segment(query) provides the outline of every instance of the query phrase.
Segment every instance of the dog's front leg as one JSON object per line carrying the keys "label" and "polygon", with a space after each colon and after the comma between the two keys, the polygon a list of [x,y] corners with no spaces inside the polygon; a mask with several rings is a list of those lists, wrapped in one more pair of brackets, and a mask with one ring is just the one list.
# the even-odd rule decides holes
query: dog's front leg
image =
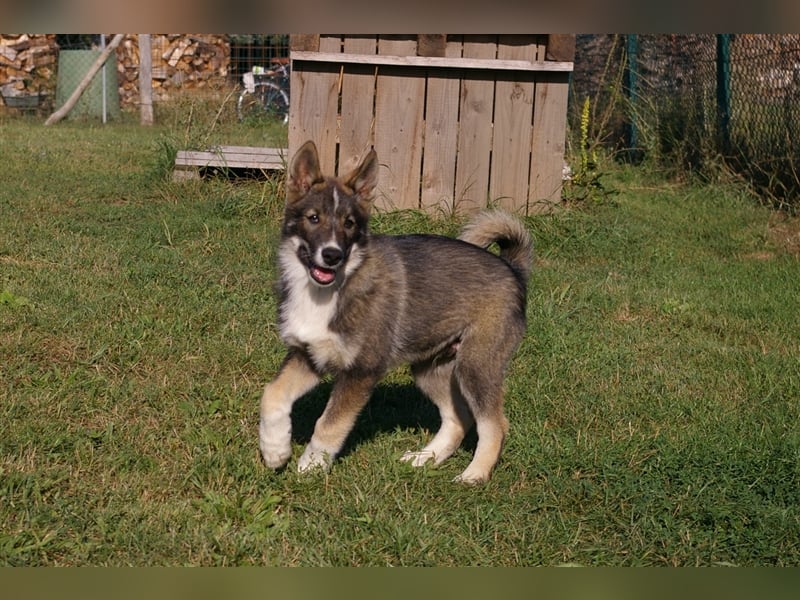
{"label": "dog's front leg", "polygon": [[326,408],[316,423],[312,438],[298,462],[298,470],[302,472],[317,468],[327,469],[335,457],[341,450],[361,410],[368,401],[378,377],[370,375],[356,375],[345,373],[338,377]]}
{"label": "dog's front leg", "polygon": [[289,352],[276,378],[265,386],[261,401],[259,436],[260,448],[264,461],[269,467],[276,469],[284,466],[291,456],[291,411],[293,403],[304,394],[312,389],[319,381],[319,375],[313,370],[305,356],[297,352]]}

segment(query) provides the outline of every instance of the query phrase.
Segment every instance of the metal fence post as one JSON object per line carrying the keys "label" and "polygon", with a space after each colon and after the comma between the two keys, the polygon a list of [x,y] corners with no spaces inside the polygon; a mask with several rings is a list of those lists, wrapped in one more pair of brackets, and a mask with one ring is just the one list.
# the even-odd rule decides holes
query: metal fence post
{"label": "metal fence post", "polygon": [[623,83],[629,106],[628,115],[628,121],[626,125],[626,138],[628,158],[633,162],[637,162],[642,158],[638,145],[637,103],[638,99],[638,36],[634,34],[627,34],[625,38],[626,57]]}
{"label": "metal fence post", "polygon": [[730,64],[730,50],[731,34],[716,34],[716,61],[717,79],[716,83],[718,132],[721,149],[724,154],[729,154],[730,148],[731,77]]}

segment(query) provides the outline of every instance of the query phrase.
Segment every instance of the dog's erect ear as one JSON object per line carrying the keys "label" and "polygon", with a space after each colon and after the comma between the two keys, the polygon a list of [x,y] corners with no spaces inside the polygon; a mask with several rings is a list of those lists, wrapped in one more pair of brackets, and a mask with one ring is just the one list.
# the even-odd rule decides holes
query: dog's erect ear
{"label": "dog's erect ear", "polygon": [[352,189],[358,195],[360,200],[369,202],[372,198],[377,183],[378,167],[377,154],[373,148],[364,158],[354,170],[349,174],[345,180],[345,184]]}
{"label": "dog's erect ear", "polygon": [[323,176],[320,168],[318,154],[316,147],[313,141],[309,140],[303,144],[293,157],[290,165],[287,188],[287,201],[291,202],[305,195],[315,183],[323,180]]}

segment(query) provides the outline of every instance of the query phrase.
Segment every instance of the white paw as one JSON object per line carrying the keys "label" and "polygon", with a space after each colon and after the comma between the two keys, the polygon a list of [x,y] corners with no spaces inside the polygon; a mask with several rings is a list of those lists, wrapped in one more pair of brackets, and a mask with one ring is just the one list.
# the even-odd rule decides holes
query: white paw
{"label": "white paw", "polygon": [[406,462],[410,462],[413,467],[420,467],[431,461],[435,461],[435,453],[431,451],[422,450],[416,452],[406,451],[400,460]]}
{"label": "white paw", "polygon": [[312,444],[308,445],[298,462],[298,472],[302,473],[318,469],[328,471],[332,462],[332,457],[330,453],[324,450],[312,448]]}
{"label": "white paw", "polygon": [[290,419],[284,419],[269,421],[262,419],[260,423],[259,432],[259,444],[264,463],[271,468],[276,469],[284,467],[291,457],[291,423]]}
{"label": "white paw", "polygon": [[285,452],[280,451],[276,452],[271,451],[262,447],[261,450],[263,460],[267,466],[273,469],[279,469],[287,464],[291,456],[291,451]]}
{"label": "white paw", "polygon": [[481,473],[473,471],[468,467],[464,472],[454,478],[453,482],[466,484],[467,485],[476,485],[485,483],[489,480],[490,476],[488,473]]}

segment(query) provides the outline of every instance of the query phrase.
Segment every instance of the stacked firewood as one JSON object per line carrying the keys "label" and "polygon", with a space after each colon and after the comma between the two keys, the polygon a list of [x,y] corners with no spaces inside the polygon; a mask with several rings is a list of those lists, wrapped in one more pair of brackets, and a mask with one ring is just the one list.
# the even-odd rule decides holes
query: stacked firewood
{"label": "stacked firewood", "polygon": [[20,34],[12,35],[4,34],[0,39],[0,90],[3,98],[52,94],[55,88],[55,75],[58,54],[54,34]]}
{"label": "stacked firewood", "polygon": [[[228,36],[209,34],[151,34],[151,45],[153,84],[153,101],[169,100],[178,89],[195,89],[213,86],[227,80],[230,63],[230,46]],[[1,34],[0,39],[0,90],[3,98],[18,96],[44,95],[52,97],[55,92],[59,48],[54,34]],[[120,100],[123,105],[137,105],[139,101],[139,59],[140,53],[137,34],[127,34],[116,52]]]}
{"label": "stacked firewood", "polygon": [[[195,89],[207,87],[227,79],[230,60],[230,46],[227,36],[210,34],[151,34],[151,47],[153,82],[153,101],[166,101],[179,89]],[[140,51],[137,34],[128,34],[117,50],[120,98],[123,104],[137,104],[139,99],[138,82],[139,78]]]}

